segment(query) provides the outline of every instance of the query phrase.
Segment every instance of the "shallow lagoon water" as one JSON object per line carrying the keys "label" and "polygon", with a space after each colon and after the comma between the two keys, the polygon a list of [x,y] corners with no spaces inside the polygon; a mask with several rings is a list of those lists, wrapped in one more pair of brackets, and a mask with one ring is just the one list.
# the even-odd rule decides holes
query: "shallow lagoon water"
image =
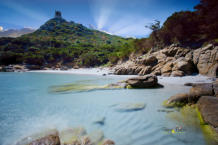
{"label": "shallow lagoon water", "polygon": [[[71,127],[83,127],[89,132],[97,130],[103,130],[105,137],[115,141],[117,145],[182,145],[186,144],[195,145],[200,145],[211,144],[206,141],[200,128],[196,125],[187,125],[183,119],[178,121],[171,118],[167,112],[177,111],[173,109],[166,109],[162,107],[162,102],[171,96],[177,93],[187,92],[189,88],[182,85],[171,84],[165,85],[165,88],[159,89],[126,89],[104,90],[82,91],[75,92],[75,91],[63,93],[50,93],[49,88],[53,86],[69,84],[78,82],[87,84],[100,85],[104,85],[116,82],[125,79],[125,77],[111,76],[83,75],[62,74],[28,73],[0,73],[0,145],[7,145],[12,144],[20,139],[29,135],[39,132],[43,130],[55,128],[61,130]],[[121,112],[114,109],[114,105],[124,103],[145,103],[146,107],[142,110],[127,112]],[[180,133],[173,133],[170,131],[178,126],[181,126],[184,131]],[[103,125],[93,123],[102,118],[105,118],[105,122]]]}

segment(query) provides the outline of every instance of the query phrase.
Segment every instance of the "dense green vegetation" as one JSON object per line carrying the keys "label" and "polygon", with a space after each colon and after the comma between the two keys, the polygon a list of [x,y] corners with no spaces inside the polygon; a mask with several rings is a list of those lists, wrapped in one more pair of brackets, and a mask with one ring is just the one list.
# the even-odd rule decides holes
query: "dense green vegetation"
{"label": "dense green vegetation", "polygon": [[216,0],[201,0],[199,5],[195,6],[195,11],[186,11],[176,12],[166,20],[161,28],[157,30],[157,29],[153,31],[153,32],[148,39],[145,39],[142,43],[144,47],[148,47],[152,46],[154,47],[163,48],[163,47],[174,43],[179,44],[184,46],[188,46],[192,48],[196,48],[199,47],[205,43],[212,42],[217,43],[218,39],[218,5],[218,1]]}
{"label": "dense green vegetation", "polygon": [[83,25],[72,22],[68,22],[61,18],[53,18],[40,27],[38,30],[33,33],[25,35],[21,37],[15,39],[9,38],[0,38],[0,63],[4,65],[16,63],[24,63],[31,64],[44,65],[51,66],[58,63],[71,66],[77,65],[82,66],[98,66],[104,64],[111,63],[115,63],[121,59],[127,59],[129,55],[134,49],[134,39],[125,39],[120,37],[107,34],[96,30],[92,30],[85,27]]}

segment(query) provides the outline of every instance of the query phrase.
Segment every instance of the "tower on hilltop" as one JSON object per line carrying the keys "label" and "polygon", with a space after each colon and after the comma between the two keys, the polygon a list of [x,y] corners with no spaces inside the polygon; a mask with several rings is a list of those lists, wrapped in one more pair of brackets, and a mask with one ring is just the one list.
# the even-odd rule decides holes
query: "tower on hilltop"
{"label": "tower on hilltop", "polygon": [[60,11],[55,11],[55,18],[62,18],[62,15]]}

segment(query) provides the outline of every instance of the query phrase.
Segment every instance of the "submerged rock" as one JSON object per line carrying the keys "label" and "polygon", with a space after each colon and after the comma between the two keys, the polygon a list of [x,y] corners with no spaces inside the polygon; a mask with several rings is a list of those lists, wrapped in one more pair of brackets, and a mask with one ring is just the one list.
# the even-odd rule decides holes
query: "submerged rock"
{"label": "submerged rock", "polygon": [[104,125],[105,123],[106,118],[104,117],[100,117],[102,118],[99,118],[93,121],[94,124],[97,124]]}
{"label": "submerged rock", "polygon": [[122,103],[124,104],[119,104],[112,106],[114,107],[116,111],[121,112],[126,112],[137,111],[142,110],[147,106],[143,103]]}
{"label": "submerged rock", "polygon": [[100,89],[105,89],[108,87],[104,86],[100,86],[88,84],[78,84],[74,83],[76,84],[69,84],[65,85],[53,86],[49,88],[50,93],[51,92],[58,93],[68,92],[75,91],[88,91]]}
{"label": "submerged rock", "polygon": [[90,138],[91,142],[95,145],[101,144],[104,138],[104,134],[101,130],[97,130],[92,132],[88,135],[88,138]]}
{"label": "submerged rock", "polygon": [[72,144],[78,141],[80,141],[80,138],[85,135],[86,135],[86,130],[83,128],[69,128],[71,129],[67,129],[60,132],[60,139],[62,144],[68,144],[66,145],[71,144]]}
{"label": "submerged rock", "polygon": [[168,113],[175,112],[172,110],[160,109],[156,110],[159,112],[163,112]]}
{"label": "submerged rock", "polygon": [[30,143],[29,145],[60,145],[60,141],[59,136],[55,135],[50,135],[45,137],[44,137],[36,140]]}
{"label": "submerged rock", "polygon": [[115,145],[115,142],[111,140],[107,139],[108,140],[103,141],[102,145]]}
{"label": "submerged rock", "polygon": [[113,89],[126,88],[127,86],[128,85],[124,82],[117,82],[119,83],[110,84],[104,87],[106,88],[104,89],[108,88],[109,89]]}
{"label": "submerged rock", "polygon": [[16,145],[113,145],[115,144],[114,141],[107,139],[104,138],[104,133],[100,130],[95,131],[91,133],[87,134],[85,129],[83,128],[67,128],[69,129],[62,130],[60,133],[56,130],[49,130],[36,134],[27,137],[16,143]]}
{"label": "submerged rock", "polygon": [[25,138],[20,141],[17,142],[16,145],[60,145],[60,140],[58,131],[54,129],[55,130],[49,130],[39,133],[29,136]]}

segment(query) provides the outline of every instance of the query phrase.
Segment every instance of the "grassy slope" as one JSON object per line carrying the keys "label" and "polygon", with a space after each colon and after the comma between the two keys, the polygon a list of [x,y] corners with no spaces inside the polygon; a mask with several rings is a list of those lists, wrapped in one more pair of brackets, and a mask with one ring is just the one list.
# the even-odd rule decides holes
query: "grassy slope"
{"label": "grassy slope", "polygon": [[105,64],[109,62],[113,63],[120,59],[128,58],[129,53],[134,50],[133,42],[135,41],[132,39],[126,39],[95,30],[89,29],[80,24],[72,22],[67,22],[66,20],[59,18],[53,18],[40,27],[38,30],[33,33],[25,35],[16,39],[12,39],[8,42],[5,38],[0,40],[1,60],[1,64],[8,63],[20,63],[24,62],[32,64],[37,64],[41,65],[48,64],[64,63],[65,64],[87,66],[93,66]]}

